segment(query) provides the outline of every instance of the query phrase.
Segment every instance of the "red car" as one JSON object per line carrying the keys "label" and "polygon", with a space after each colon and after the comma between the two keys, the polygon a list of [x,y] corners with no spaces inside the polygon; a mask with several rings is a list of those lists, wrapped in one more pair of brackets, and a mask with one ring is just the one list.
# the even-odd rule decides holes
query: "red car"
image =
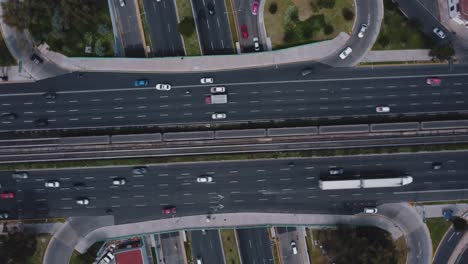
{"label": "red car", "polygon": [[247,27],[245,24],[241,26],[241,30],[242,36],[244,39],[248,38],[248,32]]}
{"label": "red car", "polygon": [[5,192],[1,194],[1,199],[11,199],[15,197],[15,194],[12,192]]}
{"label": "red car", "polygon": [[259,2],[258,0],[254,0],[252,8],[252,13],[253,15],[257,15],[258,13]]}
{"label": "red car", "polygon": [[441,85],[441,81],[442,82],[440,78],[434,77],[430,77],[432,78],[427,78],[426,80],[426,84],[436,86]]}
{"label": "red car", "polygon": [[166,207],[162,209],[162,213],[166,215],[173,214],[177,213],[176,212],[176,207]]}

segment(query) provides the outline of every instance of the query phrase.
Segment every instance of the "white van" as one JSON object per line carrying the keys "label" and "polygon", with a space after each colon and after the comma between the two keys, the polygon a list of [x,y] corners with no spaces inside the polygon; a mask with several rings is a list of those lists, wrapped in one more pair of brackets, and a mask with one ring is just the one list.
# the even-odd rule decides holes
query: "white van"
{"label": "white van", "polygon": [[203,262],[202,261],[202,257],[198,256],[200,257],[197,257],[196,262],[196,264],[202,264]]}

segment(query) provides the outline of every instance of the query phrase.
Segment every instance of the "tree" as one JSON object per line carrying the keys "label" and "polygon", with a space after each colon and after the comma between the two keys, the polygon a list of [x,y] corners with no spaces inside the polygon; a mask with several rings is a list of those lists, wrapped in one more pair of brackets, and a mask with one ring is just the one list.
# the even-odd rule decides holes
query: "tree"
{"label": "tree", "polygon": [[271,14],[275,14],[277,11],[277,4],[278,3],[274,2],[272,3],[271,3],[269,7],[269,11]]}
{"label": "tree", "polygon": [[456,231],[463,231],[467,230],[468,226],[467,222],[464,218],[460,217],[455,217],[452,219],[453,227]]}
{"label": "tree", "polygon": [[330,9],[334,8],[335,4],[335,0],[319,0],[317,4],[320,8],[326,8]]}
{"label": "tree", "polygon": [[455,52],[451,44],[452,43],[445,43],[443,44],[439,44],[433,47],[430,51],[429,55],[438,59],[442,61],[451,59]]}
{"label": "tree", "polygon": [[342,10],[342,14],[345,20],[349,21],[353,19],[354,18],[354,14],[352,10],[348,8],[343,8]]}
{"label": "tree", "polygon": [[194,21],[192,17],[184,17],[184,19],[180,22],[178,26],[178,30],[182,35],[187,37],[192,35],[194,33],[195,29],[195,25]]}
{"label": "tree", "polygon": [[36,239],[34,234],[25,233],[15,230],[11,231],[13,232],[8,232],[8,235],[1,238],[0,249],[0,263],[26,263],[26,259],[34,254],[36,249]]}
{"label": "tree", "polygon": [[333,33],[334,31],[334,27],[330,24],[326,24],[324,27],[324,34],[329,35]]}
{"label": "tree", "polygon": [[380,36],[382,37],[379,37],[377,41],[379,45],[380,43],[380,45],[385,48],[386,47],[389,45],[390,41],[388,38],[389,37],[384,36]]}

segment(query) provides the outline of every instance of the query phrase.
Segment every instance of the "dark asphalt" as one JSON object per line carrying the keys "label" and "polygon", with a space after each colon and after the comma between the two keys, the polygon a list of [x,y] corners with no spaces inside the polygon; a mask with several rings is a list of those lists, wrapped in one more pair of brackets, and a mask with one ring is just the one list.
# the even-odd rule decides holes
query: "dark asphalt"
{"label": "dark asphalt", "polygon": [[203,262],[204,263],[224,263],[224,259],[222,246],[220,241],[219,230],[207,230],[205,231],[199,230],[190,232],[191,238],[192,255],[196,259],[200,256]]}
{"label": "dark asphalt", "polygon": [[155,0],[143,0],[145,15],[149,29],[149,32],[152,44],[154,55],[158,57],[181,56],[185,56],[185,54],[181,36],[178,30],[177,13],[176,15],[175,1],[167,0],[162,0],[158,2]]}
{"label": "dark asphalt", "polygon": [[[299,159],[294,161],[295,167],[288,166],[290,160],[260,160],[256,161],[168,164],[151,166],[146,176],[132,175],[130,167],[124,167],[42,170],[29,171],[30,179],[14,181],[8,171],[0,172],[0,182],[3,192],[11,191],[16,193],[16,199],[3,200],[0,209],[9,211],[12,218],[30,218],[104,215],[110,208],[118,223],[133,222],[172,217],[161,214],[161,208],[169,205],[178,207],[176,216],[180,216],[211,213],[248,212],[321,213],[360,213],[364,207],[389,202],[468,199],[468,190],[466,152],[443,152],[438,153],[395,155],[339,157],[308,159]],[[318,188],[318,177],[327,174],[331,166],[343,167],[346,175],[413,175],[414,182],[401,188],[387,188],[323,191]],[[197,183],[195,178],[201,175],[212,175],[214,182],[207,184]],[[62,186],[57,189],[44,188],[45,180],[59,180]],[[116,177],[124,177],[128,180],[126,186],[111,186],[111,180]],[[89,197],[90,204],[86,206],[77,205],[75,199],[83,196]],[[443,162],[443,168],[438,171],[432,171],[433,161]],[[86,184],[79,190],[74,189],[73,184],[79,182]]]}
{"label": "dark asphalt", "polygon": [[[254,47],[253,38],[258,37],[260,42],[261,50],[265,50],[261,43],[262,39],[260,36],[258,26],[258,15],[253,15],[252,12],[253,0],[233,0],[232,3],[235,14],[235,18],[237,21],[237,30],[238,40],[240,44],[243,53],[248,52],[255,52]],[[241,28],[242,25],[246,25],[248,32],[248,38],[242,38]],[[259,6],[260,9],[260,3]]]}
{"label": "dark asphalt", "polygon": [[237,229],[239,244],[240,252],[242,263],[257,264],[273,264],[274,260],[272,254],[271,242],[266,228],[256,228],[254,229]]}
{"label": "dark asphalt", "polygon": [[[211,55],[234,54],[234,50],[232,40],[226,8],[224,0],[192,0],[193,9],[195,13],[194,18],[197,25],[200,43],[202,49],[203,55]],[[214,14],[210,15],[207,7],[211,2],[214,7]]]}
{"label": "dark asphalt", "polygon": [[[210,85],[203,86],[198,83],[204,73],[184,74],[131,74],[85,73],[83,78],[77,79],[72,75],[65,76],[30,84],[19,84],[3,85],[0,97],[0,113],[15,112],[19,118],[15,120],[1,120],[1,130],[35,129],[33,121],[39,118],[47,118],[49,122],[48,128],[72,128],[87,127],[176,124],[202,122],[211,124],[211,113],[216,112],[227,112],[227,121],[245,121],[277,119],[363,117],[381,115],[409,115],[435,113],[458,112],[467,111],[468,94],[464,88],[468,83],[468,66],[456,65],[451,72],[447,66],[429,66],[386,68],[332,69],[316,64],[315,74],[302,78],[300,71],[304,64],[273,68],[268,68],[212,73],[216,85],[226,86],[229,96],[229,104],[209,105],[204,104],[204,96],[208,94]],[[427,76],[440,76],[443,81],[441,86],[429,86],[424,83]],[[156,91],[153,87],[158,82],[167,82],[173,84],[173,89],[168,92]],[[133,88],[133,82],[140,77],[149,79],[149,88]],[[377,114],[374,107],[383,105],[391,106],[391,114]],[[55,100],[45,99],[41,94],[48,91],[56,91],[58,95]],[[191,90],[191,94],[186,94],[187,89]]]}
{"label": "dark asphalt", "polygon": [[127,0],[124,2],[126,3],[124,7],[120,7],[119,0],[113,0],[112,2],[115,7],[118,29],[122,39],[126,57],[145,57],[145,48],[143,44],[143,39],[142,32],[139,27],[139,23],[137,13],[137,1],[133,1]]}
{"label": "dark asphalt", "polygon": [[167,233],[158,235],[154,235],[160,239],[156,239],[156,249],[159,258],[158,263],[184,264],[185,264],[185,257],[184,246],[181,242],[181,239],[178,232]]}
{"label": "dark asphalt", "polygon": [[[448,263],[448,261],[453,251],[463,237],[464,233],[464,231],[455,231],[451,226],[448,232],[444,238],[440,243],[433,261],[433,264],[444,264]],[[465,262],[461,262],[459,263],[463,263]]]}
{"label": "dark asphalt", "polygon": [[[278,238],[280,250],[280,255],[283,264],[301,264],[305,263],[304,258],[301,253],[303,252],[302,248],[307,245],[302,245],[301,241],[298,236],[297,227],[276,227],[277,234],[276,232]],[[296,246],[298,253],[293,255],[291,244],[292,240],[296,242]]]}

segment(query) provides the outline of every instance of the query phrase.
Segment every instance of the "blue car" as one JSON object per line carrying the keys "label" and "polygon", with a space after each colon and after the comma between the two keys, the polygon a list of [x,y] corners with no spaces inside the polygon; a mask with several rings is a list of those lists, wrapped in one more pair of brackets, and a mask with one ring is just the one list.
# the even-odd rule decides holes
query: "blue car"
{"label": "blue car", "polygon": [[144,87],[148,85],[148,80],[144,79],[139,79],[141,80],[136,80],[134,84],[135,87]]}

